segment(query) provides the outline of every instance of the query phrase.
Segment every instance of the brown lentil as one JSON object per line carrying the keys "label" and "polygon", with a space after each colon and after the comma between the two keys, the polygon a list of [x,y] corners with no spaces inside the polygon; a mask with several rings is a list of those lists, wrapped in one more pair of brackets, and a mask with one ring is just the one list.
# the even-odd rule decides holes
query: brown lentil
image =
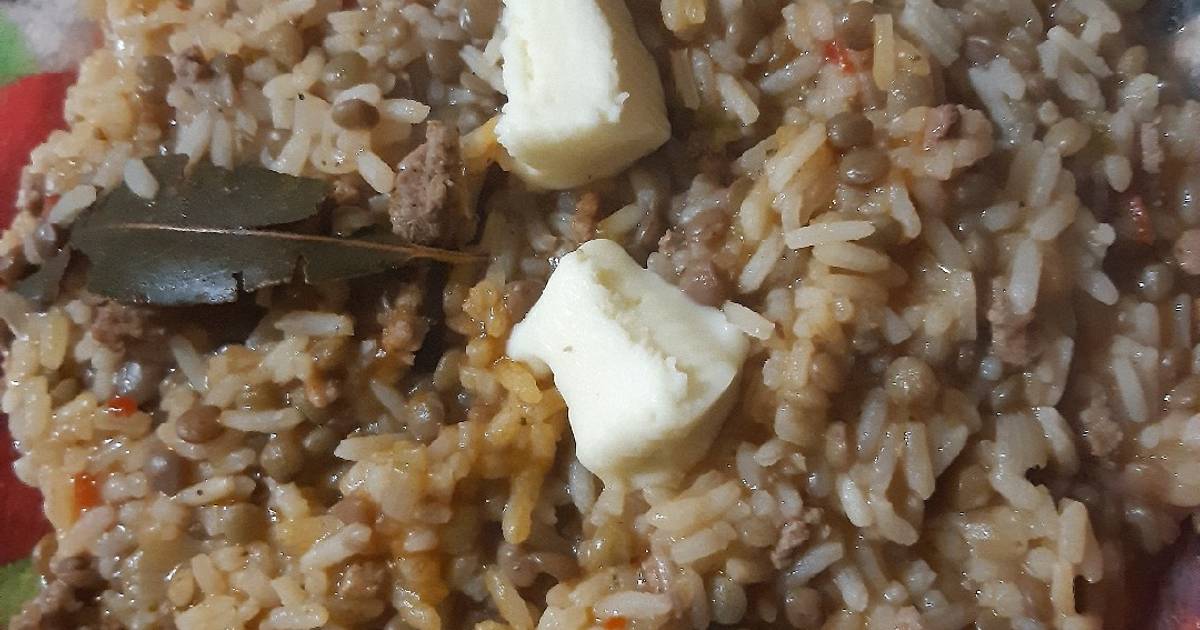
{"label": "brown lentil", "polygon": [[1174,285],[1175,277],[1173,269],[1168,265],[1161,263],[1153,263],[1142,267],[1136,279],[1138,290],[1145,299],[1152,302],[1157,302],[1167,298]]}
{"label": "brown lentil", "polygon": [[271,29],[266,35],[263,42],[263,49],[275,60],[286,66],[293,66],[301,60],[304,49],[304,43],[300,32],[294,27],[288,24],[284,24]]}
{"label": "brown lentil", "polygon": [[1027,36],[1012,38],[1006,38],[1000,46],[1000,54],[1008,59],[1018,70],[1032,70],[1038,63],[1036,43]]}
{"label": "brown lentil", "polygon": [[976,209],[981,208],[992,202],[998,190],[997,185],[991,177],[981,173],[966,173],[951,185],[950,197],[953,204],[957,209]]}
{"label": "brown lentil", "polygon": [[426,53],[427,64],[432,75],[441,80],[447,82],[455,80],[463,69],[463,63],[458,53],[459,44],[446,40],[434,39],[429,41]]}
{"label": "brown lentil", "polygon": [[61,248],[61,233],[55,226],[47,221],[40,224],[36,229],[33,235],[33,242],[36,253],[44,260],[51,258],[57,254]]}
{"label": "brown lentil", "polygon": [[388,581],[388,571],[386,565],[378,561],[369,561],[350,564],[337,582],[336,591],[339,596],[350,600],[376,597]]}
{"label": "brown lentil", "polygon": [[874,232],[865,238],[860,240],[859,244],[869,247],[882,250],[894,246],[899,243],[903,235],[901,226],[895,219],[887,215],[878,215],[871,218],[871,222],[874,226]]}
{"label": "brown lentil", "polygon": [[1189,410],[1194,410],[1200,402],[1200,375],[1191,375],[1184,379],[1169,392],[1165,397],[1167,403],[1172,409]]}
{"label": "brown lentil", "polygon": [[874,130],[873,125],[869,119],[860,112],[843,112],[830,119],[827,124],[827,134],[830,144],[839,149],[845,150],[864,145],[872,141]]}
{"label": "brown lentil", "polygon": [[272,129],[266,133],[265,141],[267,153],[273,158],[277,158],[289,139],[291,134],[288,130]]}
{"label": "brown lentil", "polygon": [[1116,72],[1121,76],[1131,78],[1146,71],[1149,60],[1149,52],[1145,46],[1135,46],[1125,50],[1118,59],[1116,66]]}
{"label": "brown lentil", "polygon": [[245,503],[230,504],[216,507],[220,515],[215,521],[216,527],[208,534],[215,537],[219,536],[235,544],[243,544],[263,538],[269,518],[266,511],[262,506]]}
{"label": "brown lentil", "polygon": [[376,107],[360,99],[349,99],[336,104],[331,111],[331,118],[339,126],[345,129],[369,129],[377,125],[380,119],[380,115]]}
{"label": "brown lentil", "polygon": [[235,86],[239,84],[244,77],[244,61],[239,57],[223,53],[214,58],[211,64],[214,71],[221,75],[229,77]]}
{"label": "brown lentil", "polygon": [[141,405],[156,396],[163,369],[160,365],[152,362],[134,361],[127,361],[119,368],[114,376],[114,380],[117,394],[131,398]]}
{"label": "brown lentil", "polygon": [[921,405],[929,403],[938,395],[938,380],[931,367],[925,362],[918,358],[907,356],[896,359],[888,366],[885,376],[886,387],[888,396],[897,404],[908,405]]}
{"label": "brown lentil", "polygon": [[192,444],[201,444],[210,442],[220,436],[224,429],[218,421],[221,413],[221,408],[209,405],[201,405],[192,408],[180,415],[176,422],[176,432],[181,439]]}
{"label": "brown lentil", "polygon": [[345,497],[332,506],[328,512],[347,525],[356,523],[371,524],[375,519],[375,509],[369,501],[356,497]]}
{"label": "brown lentil", "polygon": [[368,66],[366,60],[356,52],[351,51],[337,54],[330,58],[323,69],[322,81],[329,87],[340,90],[349,88],[362,83],[366,80],[368,73]]}
{"label": "brown lentil", "polygon": [[93,562],[82,556],[73,556],[65,558],[54,558],[50,561],[49,570],[53,575],[74,589],[83,590],[94,590],[103,586],[105,582],[96,569]]}
{"label": "brown lentil", "polygon": [[23,277],[26,267],[26,263],[24,258],[19,251],[13,251],[0,257],[0,283],[7,285],[11,285]]}
{"label": "brown lentil", "polygon": [[854,149],[843,156],[839,168],[839,176],[845,182],[852,185],[861,186],[868,185],[880,179],[886,175],[890,166],[888,155],[880,149],[872,147]]}
{"label": "brown lentil", "polygon": [[1200,229],[1190,229],[1183,232],[1175,243],[1174,254],[1181,269],[1189,275],[1200,275]]}
{"label": "brown lentil", "polygon": [[52,577],[50,566],[57,548],[57,538],[52,531],[41,537],[30,553],[30,559],[32,568],[40,576],[47,579]]}
{"label": "brown lentil", "polygon": [[1184,169],[1175,188],[1172,201],[1181,219],[1189,226],[1200,224],[1200,167],[1193,164]]}
{"label": "brown lentil", "polygon": [[901,73],[896,75],[889,89],[889,109],[900,113],[919,106],[931,106],[933,102],[933,90],[930,81],[926,78],[905,73]]}
{"label": "brown lentil", "polygon": [[445,409],[442,402],[434,392],[422,391],[415,394],[409,406],[410,412],[407,427],[416,439],[423,443],[429,443],[436,439],[445,421]]}
{"label": "brown lentil", "polygon": [[544,283],[535,279],[523,279],[508,283],[505,287],[503,300],[506,309],[514,322],[518,322],[522,320],[544,290]]}
{"label": "brown lentil", "polygon": [[315,455],[329,455],[334,451],[341,438],[337,433],[327,426],[319,426],[310,431],[301,441],[302,446],[307,453]]}
{"label": "brown lentil", "polygon": [[[1147,4],[1147,0],[1112,0],[1110,4],[1113,10],[1123,14],[1134,13],[1142,9]],[[1192,5],[1183,5],[1187,7]]]}
{"label": "brown lentil", "polygon": [[279,482],[287,482],[294,478],[301,468],[304,461],[304,455],[299,444],[289,432],[288,434],[273,434],[260,453],[259,463],[268,476]]}
{"label": "brown lentil", "polygon": [[398,47],[404,44],[409,35],[408,23],[397,15],[393,16],[389,14],[387,19],[371,27],[370,32],[377,34],[382,40],[387,47]]}
{"label": "brown lentil", "polygon": [[261,383],[259,384],[247,384],[236,396],[235,403],[238,408],[255,411],[277,408],[282,404],[283,396],[278,386],[272,383]]}
{"label": "brown lentil", "polygon": [[146,476],[150,486],[155,491],[160,492],[168,496],[173,496],[185,485],[184,475],[183,460],[172,451],[165,450],[150,455],[143,466],[142,471]]}
{"label": "brown lentil", "polygon": [[873,46],[874,35],[873,24],[874,10],[871,2],[851,2],[838,17],[835,29],[836,35],[841,44],[852,50],[858,51],[867,50]]}
{"label": "brown lentil", "polygon": [[729,281],[725,274],[709,260],[696,260],[688,263],[680,278],[680,288],[693,300],[698,303],[709,306],[718,306],[724,303],[732,291]]}
{"label": "brown lentil", "polygon": [[1017,375],[1006,379],[997,384],[992,390],[989,395],[989,404],[993,411],[1004,412],[1012,409],[1018,405],[1024,397],[1024,388]]}
{"label": "brown lentil", "polygon": [[985,64],[996,58],[999,54],[999,50],[994,41],[989,37],[985,35],[975,34],[967,37],[964,43],[964,56],[973,64],[978,65]]}
{"label": "brown lentil", "polygon": [[460,17],[460,25],[473,39],[488,39],[492,34],[500,16],[500,2],[496,0],[465,0]]}
{"label": "brown lentil", "polygon": [[162,56],[149,56],[140,60],[137,67],[137,73],[139,81],[138,91],[143,94],[158,96],[165,94],[167,88],[175,78],[175,73],[171,63],[168,59]]}

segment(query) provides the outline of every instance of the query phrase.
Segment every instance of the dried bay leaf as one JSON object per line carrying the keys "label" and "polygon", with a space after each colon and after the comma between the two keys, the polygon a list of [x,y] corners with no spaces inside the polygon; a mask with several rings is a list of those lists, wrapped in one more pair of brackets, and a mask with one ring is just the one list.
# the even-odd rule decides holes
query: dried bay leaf
{"label": "dried bay leaf", "polygon": [[[416,258],[458,263],[473,261],[473,255],[404,244],[388,233],[352,239],[270,230],[190,227],[145,223],[118,223],[90,230],[76,245],[92,262],[87,285],[90,291],[122,302],[162,305],[213,304],[235,301],[239,291],[251,291],[290,281],[298,269],[310,284],[355,278],[392,269]],[[123,252],[135,251],[146,243],[154,243],[153,249],[140,256],[127,256]]]}
{"label": "dried bay leaf", "polygon": [[46,261],[35,272],[18,283],[14,289],[17,293],[37,304],[47,304],[57,299],[61,285],[71,258],[70,250],[65,249]]}
{"label": "dried bay leaf", "polygon": [[160,191],[153,200],[142,199],[123,185],[102,199],[89,211],[83,214],[73,227],[73,233],[86,232],[93,226],[117,223],[159,223],[182,227],[223,228],[249,228],[294,223],[314,216],[330,190],[324,181],[281,174],[256,166],[242,166],[230,172],[205,161],[199,162],[190,173],[185,173],[187,156],[173,156],[145,159],[146,164],[159,182]]}
{"label": "dried bay leaf", "polygon": [[[145,160],[160,185],[156,199],[144,200],[122,185],[81,215],[73,226],[64,259],[72,249],[85,255],[89,263],[86,282],[88,291],[122,302],[168,306],[235,302],[240,291],[250,291],[291,281],[297,274],[310,284],[348,279],[387,271],[419,258],[454,263],[469,262],[478,258],[472,254],[411,245],[384,231],[346,238],[300,232],[294,225],[316,216],[329,191],[326,182],[280,174],[259,167],[247,166],[230,171],[202,162],[191,173],[185,173],[186,157],[170,156]],[[46,291],[67,267],[65,261],[57,271],[48,265],[18,284],[17,290],[44,302],[54,298]]]}

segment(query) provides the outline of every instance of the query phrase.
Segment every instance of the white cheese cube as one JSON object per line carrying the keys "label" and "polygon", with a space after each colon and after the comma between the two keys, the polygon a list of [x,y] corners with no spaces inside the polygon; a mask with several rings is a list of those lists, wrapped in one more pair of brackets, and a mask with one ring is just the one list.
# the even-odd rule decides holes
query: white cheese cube
{"label": "white cheese cube", "polygon": [[741,367],[748,351],[748,340],[716,309],[694,303],[678,288],[640,266],[617,244],[608,240],[592,240],[561,259],[540,299],[513,331],[507,349],[510,357],[530,363],[537,370],[549,369],[566,403],[580,463],[606,481],[643,485],[682,474],[705,454],[732,404]]}
{"label": "white cheese cube", "polygon": [[670,136],[662,85],[653,60],[639,39],[624,0],[505,0],[501,49],[503,82],[508,98],[496,128],[498,139],[515,161],[514,170],[526,180],[541,187],[556,189],[569,188],[615,174],[663,144]]}

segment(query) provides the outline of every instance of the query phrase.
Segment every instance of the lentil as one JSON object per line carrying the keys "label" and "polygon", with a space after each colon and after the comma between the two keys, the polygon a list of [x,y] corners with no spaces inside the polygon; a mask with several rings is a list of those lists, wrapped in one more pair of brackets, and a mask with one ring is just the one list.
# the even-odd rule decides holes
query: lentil
{"label": "lentil", "polygon": [[1176,242],[1174,248],[1174,253],[1179,266],[1187,275],[1200,275],[1200,229],[1189,229],[1182,233]]}
{"label": "lentil", "polygon": [[78,590],[93,590],[101,588],[105,582],[96,569],[93,562],[82,556],[72,556],[65,558],[54,558],[50,561],[49,568],[50,573],[71,587]]}
{"label": "lentil", "polygon": [[302,440],[302,446],[306,452],[316,455],[328,455],[333,452],[340,440],[340,436],[330,428],[326,426],[319,426],[310,431]]}
{"label": "lentil", "polygon": [[219,422],[221,408],[209,405],[200,405],[185,411],[176,421],[176,434],[184,441],[195,444],[201,444],[213,441],[222,434],[224,429]]}
{"label": "lentil", "polygon": [[22,278],[26,269],[26,263],[24,257],[17,251],[13,251],[0,257],[0,283],[10,286]]}
{"label": "lentil", "polygon": [[978,209],[984,207],[993,201],[998,191],[998,187],[992,178],[982,173],[975,172],[964,175],[951,185],[951,201],[958,209]]}
{"label": "lentil", "polygon": [[260,383],[258,384],[247,384],[236,396],[235,403],[238,408],[255,411],[278,408],[283,403],[283,395],[278,386],[272,383]]}
{"label": "lentil", "polygon": [[167,88],[175,79],[175,73],[171,63],[168,59],[162,56],[148,56],[139,61],[136,72],[139,80],[138,91],[143,94],[157,96],[165,94]]}
{"label": "lentil", "polygon": [[830,119],[827,124],[827,136],[830,144],[839,149],[846,150],[868,144],[872,140],[874,128],[870,120],[858,112],[843,112]]}
{"label": "lentil", "polygon": [[933,102],[933,89],[929,79],[909,74],[897,74],[889,89],[889,109],[901,113],[915,107],[924,106],[931,106]]}
{"label": "lentil", "polygon": [[234,85],[239,84],[244,77],[244,63],[241,58],[233,55],[225,54],[219,54],[211,63],[212,69],[219,74],[230,78]]}
{"label": "lentil", "polygon": [[496,0],[465,0],[460,17],[460,26],[474,39],[486,39],[491,36],[499,19],[500,13],[500,3]]}
{"label": "lentil", "polygon": [[138,404],[142,404],[156,396],[159,382],[162,376],[162,369],[157,363],[138,361],[126,361],[117,371],[114,377],[114,383],[118,394],[133,400]]}
{"label": "lentil", "polygon": [[462,70],[463,63],[458,53],[458,45],[451,41],[439,39],[429,40],[426,55],[426,62],[433,76],[443,81],[448,82],[456,79]]}
{"label": "lentil", "polygon": [[850,49],[857,51],[866,50],[872,47],[874,38],[873,24],[874,10],[872,4],[868,2],[851,2],[838,17],[836,28],[836,34],[841,44]]}
{"label": "lentil", "polygon": [[356,523],[371,524],[375,519],[375,509],[369,501],[356,497],[344,497],[330,508],[330,513],[347,525]]}
{"label": "lentil", "polygon": [[849,152],[842,157],[839,169],[839,176],[846,183],[858,186],[865,186],[875,182],[886,175],[890,166],[889,158],[882,150],[875,148],[858,148]]}
{"label": "lentil", "polygon": [[146,476],[151,489],[169,496],[173,496],[185,485],[183,460],[172,451],[166,450],[149,455],[141,470]]}
{"label": "lentil", "polygon": [[1181,174],[1174,192],[1173,202],[1180,217],[1187,225],[1194,226],[1200,223],[1200,168],[1195,165],[1189,165]]}
{"label": "lentil", "polygon": [[350,99],[334,105],[331,111],[331,118],[339,126],[346,129],[370,129],[377,125],[380,119],[380,115],[376,107],[360,99]]}
{"label": "lentil", "polygon": [[274,480],[278,482],[288,482],[299,472],[304,460],[304,455],[292,434],[273,434],[260,453],[259,463],[266,473]]}
{"label": "lentil", "polygon": [[286,66],[293,66],[301,60],[304,49],[304,44],[301,34],[296,28],[288,24],[284,24],[271,29],[265,36],[263,46],[264,51],[275,60]]}
{"label": "lentil", "polygon": [[421,391],[415,395],[409,406],[410,412],[408,420],[408,429],[419,442],[430,443],[438,436],[445,420],[445,410],[442,402],[434,392]]}
{"label": "lentil", "polygon": [[921,359],[909,356],[905,356],[895,360],[888,366],[885,376],[885,381],[888,395],[896,404],[909,405],[922,405],[930,403],[938,394],[938,380],[931,367]]}
{"label": "lentil", "polygon": [[1154,263],[1143,266],[1137,277],[1136,282],[1139,291],[1146,300],[1153,302],[1157,302],[1167,298],[1174,285],[1174,273],[1171,267],[1162,263]]}
{"label": "lentil", "polygon": [[698,303],[710,306],[718,306],[724,303],[732,291],[731,284],[726,275],[709,260],[696,260],[688,263],[680,278],[680,288],[691,298]]}
{"label": "lentil", "polygon": [[964,43],[964,55],[972,64],[977,65],[985,64],[996,58],[999,54],[999,50],[995,43],[989,36],[976,34],[967,37]]}
{"label": "lentil", "polygon": [[336,591],[339,596],[348,599],[367,599],[377,596],[388,580],[388,571],[386,565],[378,561],[368,561],[350,564],[337,582]]}
{"label": "lentil", "polygon": [[52,224],[47,221],[40,224],[36,229],[33,236],[34,240],[34,248],[38,255],[44,260],[54,257],[61,250],[62,236],[60,231]]}
{"label": "lentil", "polygon": [[322,80],[329,87],[340,90],[346,89],[365,82],[368,75],[368,68],[366,60],[356,52],[350,52],[338,53],[328,60],[323,71]]}
{"label": "lentil", "polygon": [[1194,410],[1200,403],[1200,375],[1192,375],[1185,378],[1170,391],[1165,397],[1167,403],[1172,409],[1189,410]]}

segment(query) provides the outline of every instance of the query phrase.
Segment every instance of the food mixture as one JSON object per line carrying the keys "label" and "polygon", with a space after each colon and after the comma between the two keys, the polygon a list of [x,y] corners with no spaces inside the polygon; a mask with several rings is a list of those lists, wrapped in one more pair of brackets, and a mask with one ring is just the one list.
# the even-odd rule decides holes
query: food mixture
{"label": "food mixture", "polygon": [[86,0],[105,43],[84,61],[66,103],[67,126],[32,153],[18,200],[19,216],[0,241],[3,403],[19,453],[16,475],[41,491],[53,530],[34,551],[44,586],[9,628],[384,628],[388,630],[769,627],[852,629],[1133,628],[1147,624],[1137,567],[1180,537],[1200,499],[1200,108],[1163,38],[1162,15],[1134,0]]}

